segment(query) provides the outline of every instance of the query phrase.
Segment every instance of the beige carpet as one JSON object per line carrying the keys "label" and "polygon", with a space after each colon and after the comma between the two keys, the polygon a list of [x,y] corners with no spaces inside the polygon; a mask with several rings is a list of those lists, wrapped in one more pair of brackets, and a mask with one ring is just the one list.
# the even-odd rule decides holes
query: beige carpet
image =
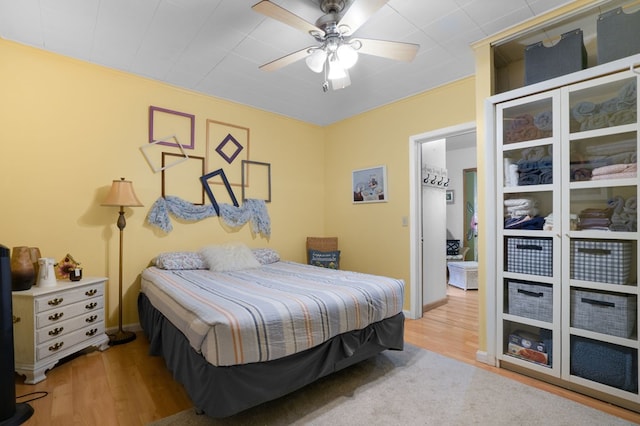
{"label": "beige carpet", "polygon": [[404,352],[387,351],[371,359],[332,375],[287,396],[225,419],[214,419],[204,415],[198,415],[191,409],[152,423],[153,426],[258,425],[461,425],[599,425],[626,425],[631,423],[572,401],[437,354],[407,345]]}

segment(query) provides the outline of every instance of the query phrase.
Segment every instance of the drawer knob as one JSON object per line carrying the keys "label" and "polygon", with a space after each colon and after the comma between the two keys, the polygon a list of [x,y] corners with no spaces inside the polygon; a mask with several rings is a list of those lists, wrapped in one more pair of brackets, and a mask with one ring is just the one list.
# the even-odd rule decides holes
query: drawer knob
{"label": "drawer knob", "polygon": [[64,299],[62,298],[56,298],[49,301],[48,304],[52,306],[56,306],[62,303]]}
{"label": "drawer knob", "polygon": [[49,316],[48,319],[52,321],[54,321],[58,320],[63,317],[64,313],[63,312],[59,312]]}
{"label": "drawer knob", "polygon": [[92,289],[90,290],[86,292],[85,291],[85,295],[90,297],[95,295],[96,293],[97,295],[97,291],[96,289]]}
{"label": "drawer knob", "polygon": [[64,342],[59,342],[49,347],[49,351],[55,352],[56,351],[60,349],[64,344]]}
{"label": "drawer knob", "polygon": [[59,327],[61,328],[56,328],[52,330],[50,330],[48,334],[51,336],[55,336],[61,333],[64,329],[64,327]]}
{"label": "drawer knob", "polygon": [[96,334],[98,330],[99,329],[95,328],[90,330],[85,333],[87,337],[88,336],[92,336]]}
{"label": "drawer knob", "polygon": [[93,302],[87,305],[85,305],[85,308],[88,309],[94,309],[98,304],[95,302]]}
{"label": "drawer knob", "polygon": [[97,315],[93,315],[89,317],[84,320],[89,323],[91,323],[95,321],[98,317]]}

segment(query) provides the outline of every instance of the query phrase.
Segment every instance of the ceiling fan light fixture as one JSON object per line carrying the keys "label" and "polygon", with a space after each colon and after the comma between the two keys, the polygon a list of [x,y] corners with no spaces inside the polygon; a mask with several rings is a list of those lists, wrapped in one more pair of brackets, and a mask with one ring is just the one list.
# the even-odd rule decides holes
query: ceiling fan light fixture
{"label": "ceiling fan light fixture", "polygon": [[341,63],[337,55],[334,54],[330,56],[328,64],[328,79],[331,80],[341,79],[346,77],[345,69]]}
{"label": "ceiling fan light fixture", "polygon": [[307,65],[312,71],[316,73],[320,73],[323,71],[325,62],[327,57],[327,53],[323,49],[319,48],[320,49],[314,49],[310,55],[305,60]]}
{"label": "ceiling fan light fixture", "polygon": [[351,45],[347,43],[343,43],[338,47],[337,52],[340,62],[345,69],[349,69],[353,67],[356,63],[358,59],[358,53]]}
{"label": "ceiling fan light fixture", "polygon": [[350,77],[348,71],[345,71],[344,77],[343,77],[336,79],[331,80],[330,79],[331,83],[332,90],[337,90],[342,89],[352,84],[351,83]]}

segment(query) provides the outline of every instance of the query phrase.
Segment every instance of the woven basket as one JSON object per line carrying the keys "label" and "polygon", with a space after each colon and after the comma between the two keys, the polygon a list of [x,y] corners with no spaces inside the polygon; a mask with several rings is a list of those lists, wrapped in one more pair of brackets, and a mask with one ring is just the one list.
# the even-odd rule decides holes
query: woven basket
{"label": "woven basket", "polygon": [[529,283],[513,281],[508,281],[508,310],[509,314],[515,315],[547,322],[552,322],[553,318],[553,289],[551,285]]}
{"label": "woven basket", "polygon": [[637,306],[637,299],[635,295],[578,289],[571,289],[571,326],[574,327],[606,334],[621,337],[628,338],[632,336],[635,330]]}

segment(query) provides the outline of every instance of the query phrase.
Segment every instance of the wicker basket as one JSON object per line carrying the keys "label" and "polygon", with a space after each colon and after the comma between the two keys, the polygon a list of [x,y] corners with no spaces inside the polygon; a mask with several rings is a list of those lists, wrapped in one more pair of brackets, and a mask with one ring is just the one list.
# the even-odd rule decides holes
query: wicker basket
{"label": "wicker basket", "polygon": [[553,289],[551,285],[539,284],[514,281],[508,281],[508,313],[510,314],[541,321],[552,322],[553,318]]}
{"label": "wicker basket", "polygon": [[571,289],[571,298],[570,325],[574,327],[620,337],[629,338],[635,333],[637,305],[637,299],[635,295],[578,289]]}

